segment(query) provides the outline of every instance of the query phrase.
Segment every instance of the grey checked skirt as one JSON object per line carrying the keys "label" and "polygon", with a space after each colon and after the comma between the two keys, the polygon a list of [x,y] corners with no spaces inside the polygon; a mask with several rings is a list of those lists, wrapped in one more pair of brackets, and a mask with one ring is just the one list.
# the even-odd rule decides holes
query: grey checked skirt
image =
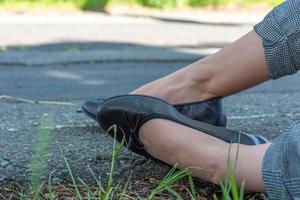
{"label": "grey checked skirt", "polygon": [[[300,0],[288,0],[271,11],[265,18],[265,19],[254,27],[255,32],[262,37],[265,55],[271,78],[275,79],[296,73],[300,68]],[[296,123],[287,131],[274,141],[266,153],[263,162],[263,176],[265,188],[270,200],[281,200],[300,199],[300,123]]]}

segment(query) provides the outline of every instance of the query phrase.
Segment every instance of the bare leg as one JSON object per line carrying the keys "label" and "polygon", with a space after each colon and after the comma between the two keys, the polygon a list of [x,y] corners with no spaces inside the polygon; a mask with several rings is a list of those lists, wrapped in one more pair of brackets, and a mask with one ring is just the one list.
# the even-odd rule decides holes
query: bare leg
{"label": "bare leg", "polygon": [[218,184],[222,180],[226,177],[227,167],[227,161],[230,148],[230,156],[233,164],[237,158],[237,161],[235,170],[237,181],[239,185],[244,181],[246,182],[246,191],[251,192],[264,192],[264,186],[261,172],[263,156],[270,144],[259,145],[255,146],[240,145],[234,144],[230,145],[216,138],[196,130],[181,125],[173,122],[161,119],[155,119],[146,123],[140,130],[140,138],[148,152],[155,157],[173,165],[177,163],[179,168],[184,168],[193,167],[192,171],[193,175]]}
{"label": "bare leg", "polygon": [[240,39],[224,48],[215,54],[201,60],[186,67],[167,76],[139,88],[132,92],[136,94],[144,94],[161,98],[173,103],[182,103],[207,99],[213,97],[219,96],[223,97],[246,89],[270,79],[265,59],[261,38],[253,31],[252,31]]}

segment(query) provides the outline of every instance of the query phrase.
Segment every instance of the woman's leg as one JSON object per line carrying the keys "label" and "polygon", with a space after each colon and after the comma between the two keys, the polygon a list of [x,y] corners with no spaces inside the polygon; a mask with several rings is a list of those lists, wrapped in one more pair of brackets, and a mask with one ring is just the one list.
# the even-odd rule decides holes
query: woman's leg
{"label": "woman's leg", "polygon": [[[221,50],[217,53],[199,61],[176,72],[170,75],[146,85],[132,92],[136,94],[145,94],[162,98],[174,104],[206,99],[218,96],[226,96],[243,90],[270,79],[264,55],[264,51],[260,37],[253,31],[237,41]],[[178,163],[180,167],[198,167],[202,169],[194,171],[194,175],[216,183],[220,180],[223,180],[226,175],[227,163],[229,144],[203,133],[166,120],[153,120],[145,124],[141,131],[140,137],[147,151],[154,156],[171,164]],[[249,191],[263,191],[264,189],[261,172],[263,155],[270,144],[265,145],[251,146],[240,145],[236,172],[238,182],[241,183],[244,179],[247,183],[246,188]],[[231,158],[236,159],[237,145],[232,145]]]}
{"label": "woman's leg", "polygon": [[[162,98],[172,103],[181,103],[206,99],[217,96],[226,96],[243,90],[263,82],[271,78],[276,79],[286,75],[293,74],[300,70],[300,61],[299,46],[300,42],[299,25],[299,8],[300,2],[296,0],[289,0],[282,4],[271,12],[261,23],[255,26],[255,30],[246,35],[237,41],[221,50],[217,53],[158,80],[148,84],[134,91],[133,93],[150,95]],[[247,181],[246,190],[251,191],[267,191],[270,199],[293,199],[300,198],[300,125],[296,125],[292,130],[277,139],[271,144],[252,146],[240,145],[236,171],[237,179],[239,183],[243,180]],[[228,144],[195,130],[164,120],[152,120],[145,124],[140,133],[141,139],[147,150],[153,155],[171,164],[178,162],[180,167],[193,166],[202,168],[205,173],[193,172],[198,176],[216,182],[226,174],[226,164]],[[231,159],[236,156],[235,151],[231,151]],[[238,149],[234,144],[233,149]]]}
{"label": "woman's leg", "polygon": [[218,184],[218,182],[225,179],[228,165],[228,156],[230,152],[231,163],[237,161],[235,171],[237,181],[239,185],[244,181],[247,183],[245,189],[249,192],[264,192],[264,187],[262,175],[262,163],[265,152],[270,145],[270,143],[262,145],[252,146],[232,144],[231,146],[227,143],[201,132],[167,120],[161,119],[154,119],[146,123],[140,130],[140,138],[146,149],[151,155],[172,165],[177,163],[179,168],[193,167],[192,171],[193,175]]}
{"label": "woman's leg", "polygon": [[[221,50],[217,53],[190,65],[172,74],[144,86],[134,91],[135,94],[145,94],[162,98],[174,104],[206,99],[218,96],[226,96],[243,90],[270,79],[269,74],[265,60],[261,38],[253,31]],[[152,120],[142,127],[140,135],[142,141],[145,145],[146,150],[154,156],[170,164],[178,163],[179,167],[197,167],[202,169],[193,171],[194,175],[216,183],[226,177],[228,152],[230,145],[224,142],[206,134],[172,122],[164,120]],[[263,156],[266,150],[270,144],[255,146],[240,145],[237,151],[238,145],[235,144],[231,146],[230,156],[234,161],[239,151],[235,173],[239,184],[244,180],[246,181],[246,189],[249,191],[264,191],[261,172]],[[163,85],[164,89],[160,90]]]}
{"label": "woman's leg", "polygon": [[207,99],[213,97],[219,96],[223,97],[246,89],[268,80],[270,79],[270,77],[265,59],[261,38],[253,31],[252,31],[240,39],[224,48],[215,54],[207,57],[167,76],[143,86],[132,92],[136,94],[144,94],[161,98],[166,100],[171,103],[182,103]]}

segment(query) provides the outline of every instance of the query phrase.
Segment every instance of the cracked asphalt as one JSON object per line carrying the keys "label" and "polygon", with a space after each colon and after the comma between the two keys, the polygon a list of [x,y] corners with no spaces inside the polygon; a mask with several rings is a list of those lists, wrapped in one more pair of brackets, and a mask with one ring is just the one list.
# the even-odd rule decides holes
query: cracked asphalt
{"label": "cracked asphalt", "polygon": [[[41,123],[45,119],[52,119],[53,129],[50,136],[49,149],[44,155],[47,159],[46,166],[42,176],[42,180],[48,180],[49,174],[52,173],[52,182],[58,184],[71,181],[64,162],[61,157],[60,147],[62,148],[75,176],[81,178],[91,184],[96,183],[91,175],[90,169],[99,177],[107,177],[110,165],[112,149],[112,139],[104,133],[97,125],[80,111],[80,106],[84,100],[97,97],[108,97],[114,95],[127,93],[141,85],[178,69],[217,50],[251,30],[252,24],[231,26],[190,23],[142,18],[99,15],[95,20],[85,24],[84,15],[77,24],[75,20],[58,23],[54,20],[44,24],[29,18],[23,26],[14,21],[9,22],[1,20],[0,38],[5,50],[0,53],[0,185],[15,184],[26,185],[32,169],[31,162]],[[259,133],[270,139],[276,138],[283,131],[300,118],[300,74],[275,81],[271,81],[243,92],[224,99],[224,107],[227,113],[229,121],[229,127],[248,132]],[[148,177],[160,179],[166,174],[168,168],[124,150],[117,162],[116,173],[117,177],[126,179],[133,172],[133,180],[139,180]],[[44,102],[37,103],[18,99],[19,98]],[[8,99],[1,95],[13,97]]]}

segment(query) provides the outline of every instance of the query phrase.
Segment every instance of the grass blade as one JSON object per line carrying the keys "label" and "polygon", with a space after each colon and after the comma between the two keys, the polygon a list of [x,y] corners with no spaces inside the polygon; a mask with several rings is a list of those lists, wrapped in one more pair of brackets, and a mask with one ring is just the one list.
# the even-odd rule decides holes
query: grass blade
{"label": "grass blade", "polygon": [[55,196],[52,190],[52,184],[51,183],[52,175],[55,171],[56,170],[52,171],[49,175],[48,182],[48,191],[50,198],[48,199],[53,200],[54,200]]}
{"label": "grass blade", "polygon": [[79,189],[77,185],[74,177],[69,164],[65,156],[62,148],[60,148],[61,154],[64,160],[65,164],[67,168],[72,181],[74,187],[78,198],[81,200],[83,199],[81,193],[80,195]]}
{"label": "grass blade", "polygon": [[117,127],[118,126],[114,125],[113,126],[109,128],[107,132],[114,131],[113,149],[112,161],[111,162],[111,167],[109,175],[109,179],[108,184],[105,190],[105,198],[103,199],[108,199],[111,194],[112,194],[113,188],[113,177],[115,169],[115,165],[117,157],[118,157],[121,152],[125,142],[125,138],[123,138],[119,146],[116,149],[116,141]]}
{"label": "grass blade", "polygon": [[[96,197],[86,183],[80,178],[77,179],[80,181],[80,182],[85,188],[87,192],[87,199],[90,200],[92,199],[96,199]],[[91,195],[93,195],[93,198],[91,198]]]}
{"label": "grass blade", "polygon": [[147,200],[153,199],[154,196],[161,193],[162,192],[166,190],[173,184],[179,180],[180,180],[188,175],[188,171],[186,169],[175,172],[177,170],[175,165],[169,172],[156,188],[155,188],[147,198]]}
{"label": "grass blade", "polygon": [[222,194],[222,200],[231,200],[230,193],[230,189],[228,185],[229,184],[224,184],[221,182],[220,181],[220,186]]}
{"label": "grass blade", "polygon": [[240,195],[239,200],[243,200],[244,198],[245,192],[244,188],[245,190],[245,182],[243,181],[240,188]]}
{"label": "grass blade", "polygon": [[130,175],[127,181],[121,194],[119,200],[123,200],[125,198],[125,194],[130,181],[131,180],[133,171],[131,171]]}
{"label": "grass blade", "polygon": [[41,184],[36,192],[34,192],[35,194],[33,200],[37,200],[42,199],[40,197],[40,193],[43,186],[44,186],[44,182],[43,184]]}
{"label": "grass blade", "polygon": [[166,190],[176,198],[176,200],[184,200],[181,195],[169,187],[166,187]]}
{"label": "grass blade", "polygon": [[193,196],[191,196],[193,200],[196,200],[197,198],[197,194],[194,183],[192,176],[189,174],[188,175],[188,179],[190,187],[191,195]]}
{"label": "grass blade", "polygon": [[[96,182],[99,189],[99,192],[103,194],[105,194],[105,191],[103,186],[102,185],[101,180],[98,181],[98,180],[95,175],[91,168],[89,167],[91,166],[88,166],[89,170],[91,173],[93,177]],[[99,194],[99,198],[101,198],[101,194]]]}
{"label": "grass blade", "polygon": [[30,173],[28,178],[29,180],[29,184],[32,190],[34,190],[38,188],[42,183],[41,177],[43,176],[44,172],[47,167],[48,162],[47,161],[49,156],[48,151],[49,153],[49,148],[50,142],[54,128],[52,119],[50,118],[45,118],[41,120],[33,145],[33,151],[32,155],[30,159],[30,167],[29,165]]}

